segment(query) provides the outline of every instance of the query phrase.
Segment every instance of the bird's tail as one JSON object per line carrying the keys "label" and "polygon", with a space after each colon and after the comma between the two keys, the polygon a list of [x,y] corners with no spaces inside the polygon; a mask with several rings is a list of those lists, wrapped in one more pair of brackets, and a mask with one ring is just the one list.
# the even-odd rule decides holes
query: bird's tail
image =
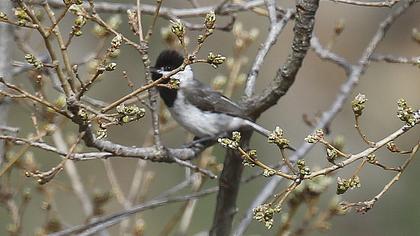
{"label": "bird's tail", "polygon": [[268,138],[270,134],[270,131],[269,131],[261,126],[251,121],[247,120],[246,121],[247,125],[248,125],[254,129],[255,131]]}

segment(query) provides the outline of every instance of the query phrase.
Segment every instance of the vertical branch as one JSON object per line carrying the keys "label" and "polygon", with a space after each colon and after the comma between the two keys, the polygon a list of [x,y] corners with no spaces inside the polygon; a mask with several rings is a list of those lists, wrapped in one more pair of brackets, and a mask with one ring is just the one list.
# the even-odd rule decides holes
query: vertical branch
{"label": "vertical branch", "polygon": [[285,63],[279,68],[275,77],[271,85],[259,96],[248,99],[246,106],[251,117],[257,118],[265,111],[277,103],[280,98],[285,95],[294,82],[297,74],[302,65],[304,59],[310,46],[310,41],[314,27],[315,21],[315,14],[318,8],[319,0],[296,0],[296,17],[295,15],[296,22],[293,30],[294,34],[291,49],[292,49]]}
{"label": "vertical branch", "polygon": [[[11,44],[13,36],[10,24],[0,23],[0,74],[6,81],[10,80],[11,73],[11,67],[9,62],[11,61],[11,50],[12,46]],[[6,126],[7,124],[8,111],[9,109],[10,98],[4,97],[0,99],[0,126]],[[8,15],[10,15],[12,6],[10,1],[0,1],[0,9]],[[5,153],[4,146],[4,142],[2,139],[0,142],[0,167],[3,162]],[[4,90],[6,87],[2,84],[0,84],[0,90]]]}
{"label": "vertical branch", "polygon": [[[213,223],[210,233],[210,235],[230,235],[233,219],[237,211],[236,202],[237,197],[240,185],[241,178],[243,169],[242,159],[240,155],[237,151],[233,150],[227,150],[225,157],[224,165],[223,170],[219,179],[219,191],[217,196],[216,209],[214,214]],[[249,142],[252,132],[248,131],[249,132],[241,132],[242,136],[241,141],[241,147],[248,148]]]}
{"label": "vertical branch", "polygon": [[[148,41],[151,37],[153,28],[159,13],[162,1],[158,1],[158,4],[155,11],[153,22],[151,26],[149,31],[146,36],[146,41],[143,35],[143,30],[141,18],[141,1],[137,0],[138,33],[139,37],[140,44],[143,48],[140,52],[142,55],[142,61],[144,66],[145,72],[145,77],[148,82],[152,82],[150,75],[151,75],[150,70],[151,62],[148,53]],[[152,88],[148,90],[148,97],[151,109],[152,123],[154,139],[154,143],[159,150],[162,146],[160,138],[159,125],[158,103],[157,98],[157,88]]]}

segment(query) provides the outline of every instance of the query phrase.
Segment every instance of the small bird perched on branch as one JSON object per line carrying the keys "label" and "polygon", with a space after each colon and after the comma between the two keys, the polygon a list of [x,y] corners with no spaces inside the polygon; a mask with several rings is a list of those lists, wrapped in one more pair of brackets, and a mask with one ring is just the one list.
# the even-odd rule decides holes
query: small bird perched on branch
{"label": "small bird perched on branch", "polygon": [[[200,139],[213,139],[225,135],[229,132],[237,130],[243,127],[250,127],[259,133],[267,137],[270,133],[269,131],[255,123],[247,117],[241,107],[219,92],[195,79],[191,66],[187,65],[184,69],[169,78],[173,80],[179,81],[179,88],[177,89],[161,86],[158,87],[159,94],[168,108],[173,118],[183,127]],[[158,79],[179,67],[183,64],[184,58],[181,54],[174,50],[166,50],[161,52],[152,71],[152,78],[154,81]],[[169,79],[161,83],[168,83]]]}

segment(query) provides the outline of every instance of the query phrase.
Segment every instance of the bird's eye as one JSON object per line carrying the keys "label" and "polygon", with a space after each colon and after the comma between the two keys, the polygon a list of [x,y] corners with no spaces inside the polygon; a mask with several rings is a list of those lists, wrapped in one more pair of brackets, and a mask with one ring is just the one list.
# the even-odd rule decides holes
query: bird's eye
{"label": "bird's eye", "polygon": [[171,71],[172,70],[171,67],[167,66],[165,66],[164,69],[166,71]]}

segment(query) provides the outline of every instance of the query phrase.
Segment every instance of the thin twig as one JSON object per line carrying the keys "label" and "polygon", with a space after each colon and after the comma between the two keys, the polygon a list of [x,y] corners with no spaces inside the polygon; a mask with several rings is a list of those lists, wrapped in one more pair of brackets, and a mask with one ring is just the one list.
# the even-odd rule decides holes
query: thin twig
{"label": "thin twig", "polygon": [[163,198],[159,199],[152,200],[142,204],[137,205],[126,211],[119,212],[108,216],[95,219],[92,223],[87,224],[83,225],[74,226],[62,231],[50,234],[48,236],[63,236],[72,234],[85,235],[90,235],[109,227],[132,215],[145,210],[152,209],[172,203],[186,201],[198,198],[217,192],[219,188],[214,187],[196,193],[183,196]]}
{"label": "thin twig", "polygon": [[387,0],[380,2],[367,2],[352,0],[332,0],[330,1],[341,3],[353,5],[357,6],[370,7],[391,7],[401,1],[399,0]]}

